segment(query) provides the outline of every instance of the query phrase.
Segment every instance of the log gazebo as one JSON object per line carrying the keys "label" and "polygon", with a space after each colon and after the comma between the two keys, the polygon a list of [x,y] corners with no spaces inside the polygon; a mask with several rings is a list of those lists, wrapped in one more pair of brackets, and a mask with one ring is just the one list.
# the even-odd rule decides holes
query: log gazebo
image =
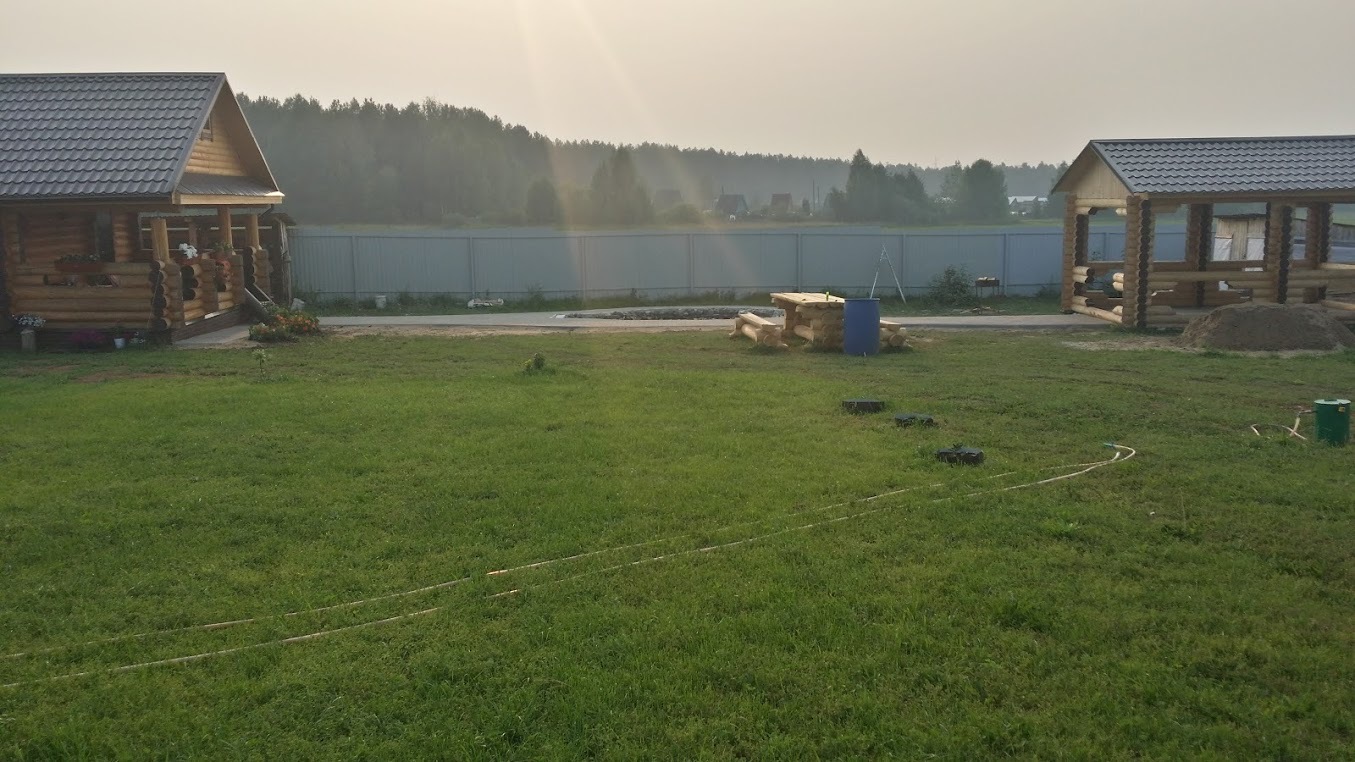
{"label": "log gazebo", "polygon": [[[1053,191],[1066,194],[1063,249],[1062,310],[1082,313],[1128,327],[1173,326],[1187,322],[1197,311],[1244,301],[1318,303],[1341,312],[1343,318],[1355,317],[1355,304],[1330,298],[1328,292],[1355,291],[1355,265],[1330,262],[1332,205],[1355,202],[1355,136],[1117,140],[1091,141],[1057,182]],[[1214,206],[1237,203],[1265,204],[1264,258],[1252,261],[1212,261]],[[1088,249],[1090,216],[1107,209],[1125,217],[1126,237],[1123,260],[1090,262]],[[1184,208],[1187,212],[1185,261],[1154,261],[1156,217]],[[1304,257],[1294,258],[1295,209],[1306,208]],[[1100,278],[1116,295],[1087,287]]]}
{"label": "log gazebo", "polygon": [[0,74],[0,339],[11,314],[30,313],[47,319],[43,333],[58,335],[83,329],[107,330],[115,327],[152,332],[170,341],[247,320],[250,309],[287,290],[285,217],[271,212],[283,198],[224,74]]}

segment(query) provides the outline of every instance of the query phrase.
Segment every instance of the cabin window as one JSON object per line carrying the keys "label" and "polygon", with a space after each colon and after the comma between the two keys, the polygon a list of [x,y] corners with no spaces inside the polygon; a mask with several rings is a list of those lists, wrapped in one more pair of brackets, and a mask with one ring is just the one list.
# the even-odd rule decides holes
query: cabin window
{"label": "cabin window", "polygon": [[98,211],[94,216],[95,252],[101,260],[110,262],[115,261],[114,250],[113,216],[111,212],[105,211]]}
{"label": "cabin window", "polygon": [[210,142],[214,142],[214,135],[213,118],[209,116],[204,125],[200,133],[199,140]]}

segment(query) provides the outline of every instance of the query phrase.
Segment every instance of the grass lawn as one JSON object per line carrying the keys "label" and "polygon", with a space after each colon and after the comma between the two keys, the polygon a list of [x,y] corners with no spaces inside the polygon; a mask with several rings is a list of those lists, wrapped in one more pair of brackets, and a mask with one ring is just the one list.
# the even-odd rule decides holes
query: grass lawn
{"label": "grass lawn", "polygon": [[[273,617],[228,628],[162,634],[0,659],[0,705],[0,755],[17,758],[466,758],[983,757],[1336,758],[1355,744],[1355,451],[1251,435],[1250,422],[1291,423],[1294,406],[1355,389],[1355,353],[1289,359],[1072,349],[1066,339],[1137,341],[1109,330],[1088,335],[933,333],[915,351],[867,359],[801,351],[765,352],[715,333],[326,339],[271,349],[262,373],[251,351],[157,351],[27,357],[0,353],[0,651],[4,654],[240,618]],[[896,429],[888,416],[847,416],[839,400],[867,394],[940,419],[939,429]],[[1038,470],[1108,458],[1107,440],[1138,448],[1138,457],[1049,485],[1001,493],[992,490],[1078,469]],[[980,468],[941,466],[930,452],[958,441],[987,450]],[[427,610],[426,614],[287,645],[248,646]],[[106,673],[112,667],[236,648],[245,650],[183,664]],[[363,605],[275,617],[465,578],[467,582]],[[486,572],[612,548],[616,550],[489,577]],[[541,351],[548,371],[527,376],[522,362]],[[868,504],[828,505],[912,487]],[[797,529],[870,509],[869,515]]]}

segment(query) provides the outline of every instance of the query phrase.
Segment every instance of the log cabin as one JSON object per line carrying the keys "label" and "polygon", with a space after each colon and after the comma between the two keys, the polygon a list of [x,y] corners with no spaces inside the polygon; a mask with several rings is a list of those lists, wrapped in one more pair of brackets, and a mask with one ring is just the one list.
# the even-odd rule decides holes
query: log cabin
{"label": "log cabin", "polygon": [[[1065,194],[1062,307],[1065,312],[1079,312],[1129,328],[1180,326],[1208,309],[1241,301],[1319,303],[1345,321],[1355,314],[1355,302],[1331,297],[1355,289],[1355,265],[1330,262],[1333,205],[1355,203],[1355,136],[1116,140],[1091,141],[1055,184],[1054,191]],[[1215,204],[1264,203],[1261,260],[1245,261],[1245,257],[1221,261],[1213,258]],[[1123,217],[1127,237],[1122,260],[1090,261],[1088,247],[1090,216],[1108,210]],[[1185,261],[1160,261],[1154,257],[1157,216],[1182,209],[1187,212]],[[1304,256],[1293,257],[1297,209],[1306,208]]]}
{"label": "log cabin", "polygon": [[46,319],[45,334],[120,326],[171,341],[243,322],[274,297],[289,298],[286,217],[273,211],[284,198],[223,73],[100,73],[0,75],[0,322],[0,337],[9,336],[9,315],[27,313]]}

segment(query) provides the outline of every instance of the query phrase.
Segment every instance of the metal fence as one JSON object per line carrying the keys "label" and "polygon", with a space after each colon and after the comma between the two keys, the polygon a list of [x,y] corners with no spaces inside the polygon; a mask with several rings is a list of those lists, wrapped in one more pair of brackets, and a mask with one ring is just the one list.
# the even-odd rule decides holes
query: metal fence
{"label": "metal fence", "polygon": [[[380,294],[482,296],[518,299],[532,295],[600,297],[631,294],[655,297],[734,292],[738,295],[779,290],[828,291],[848,295],[868,292],[884,251],[908,294],[921,294],[947,266],[964,267],[972,277],[997,276],[1008,295],[1026,295],[1057,287],[1061,280],[1062,230],[1054,227],[897,232],[874,229],[819,229],[789,228],[731,232],[640,231],[608,233],[568,233],[528,230],[479,231],[357,232],[301,226],[291,237],[294,289],[318,299],[365,299]],[[1093,259],[1123,259],[1124,230],[1111,227],[1091,231],[1090,244]],[[1164,225],[1158,232],[1155,256],[1163,261],[1184,258],[1184,230]],[[878,291],[891,292],[894,286],[887,267],[882,267]]]}

